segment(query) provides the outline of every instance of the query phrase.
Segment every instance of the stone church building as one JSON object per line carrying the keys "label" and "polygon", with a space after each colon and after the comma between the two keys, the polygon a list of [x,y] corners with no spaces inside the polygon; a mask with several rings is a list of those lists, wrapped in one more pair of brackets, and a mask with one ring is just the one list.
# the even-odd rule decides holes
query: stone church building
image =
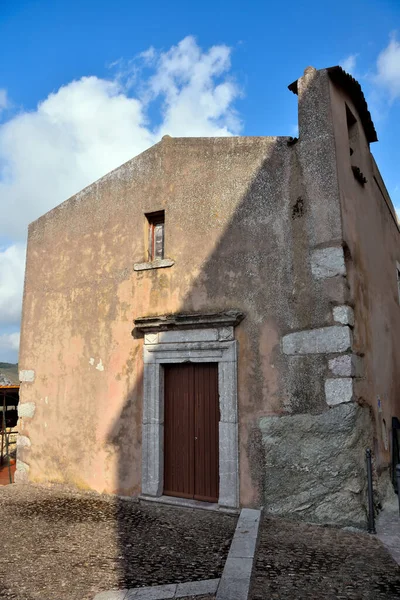
{"label": "stone church building", "polygon": [[397,217],[369,147],[378,138],[360,85],[338,66],[321,70],[310,68],[288,88],[298,96],[299,137],[163,138],[160,142],[53,209],[29,226],[20,361],[19,449],[16,480],[20,482],[62,482],[97,491],[169,501],[173,498],[210,503],[229,508],[264,506],[270,514],[294,516],[318,522],[363,525],[366,521],[366,447],[373,450],[375,486],[380,499],[390,478],[392,418],[400,418],[400,238]]}

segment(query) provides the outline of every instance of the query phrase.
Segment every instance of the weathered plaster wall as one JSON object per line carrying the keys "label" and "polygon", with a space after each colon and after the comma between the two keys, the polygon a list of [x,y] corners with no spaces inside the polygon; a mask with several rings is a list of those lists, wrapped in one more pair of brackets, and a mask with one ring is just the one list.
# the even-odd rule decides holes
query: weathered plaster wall
{"label": "weathered plaster wall", "polygon": [[[31,444],[19,449],[19,478],[34,481],[65,481],[103,491],[137,495],[141,490],[141,448],[143,340],[131,334],[134,318],[180,312],[206,312],[236,309],[246,314],[235,333],[238,344],[240,499],[242,505],[263,505],[282,514],[292,513],[337,522],[346,503],[352,507],[351,522],[360,523],[364,517],[363,449],[370,436],[368,409],[356,410],[353,379],[358,371],[357,357],[351,354],[353,319],[344,250],[337,164],[337,134],[332,119],[331,88],[327,72],[309,68],[298,82],[300,140],[292,146],[286,138],[164,138],[161,142],[65,202],[30,226],[20,362],[26,373],[21,388],[21,430]],[[134,272],[133,265],[145,261],[145,213],[164,209],[166,229],[165,256],[174,261],[173,267]],[[330,409],[350,402],[348,426],[341,429],[343,449],[336,468],[328,469],[323,461],[312,462],[329,429],[340,425],[346,408]],[[313,480],[310,473],[316,465],[327,490],[323,512],[318,512],[320,497],[308,493]],[[288,441],[279,431],[297,432],[296,453]],[[295,496],[290,473],[294,472],[305,493]],[[353,474],[338,468],[346,459],[354,465]]]}
{"label": "weathered plaster wall", "polygon": [[[290,262],[280,248],[292,248],[286,223],[290,210],[289,179],[291,154],[284,139],[253,138],[215,139],[166,139],[30,225],[29,236],[20,364],[22,369],[31,372],[21,386],[21,404],[33,403],[35,414],[21,417],[21,430],[31,441],[30,449],[21,449],[19,460],[29,466],[30,481],[63,480],[101,490],[132,494],[140,493],[142,369],[142,340],[131,337],[134,317],[176,312],[243,308],[249,318],[237,334],[243,349],[240,360],[242,429],[247,432],[247,407],[274,412],[281,403],[269,389],[277,384],[271,356],[279,339],[274,313],[267,303],[273,292],[283,320],[282,289],[291,288]],[[132,265],[144,260],[144,213],[164,208],[166,212],[166,256],[176,261],[172,268],[135,272]],[[243,435],[243,472],[247,472],[248,439]]]}
{"label": "weathered plaster wall", "polygon": [[[375,455],[378,472],[388,467],[390,460],[389,439],[392,415],[400,418],[400,311],[396,272],[396,262],[400,262],[400,235],[395,212],[372,155],[356,110],[350,98],[331,83],[332,112],[335,130],[338,175],[339,179],[344,241],[346,248],[346,263],[350,288],[350,300],[354,308],[355,319],[354,336],[354,351],[363,356],[363,376],[355,379],[355,389],[357,397],[372,408],[375,422]],[[350,147],[346,116],[346,103],[357,120],[357,133],[352,140],[353,155],[350,157]],[[363,186],[354,178],[351,164],[358,166],[367,179],[367,183]]]}
{"label": "weathered plaster wall", "polygon": [[[312,144],[289,148],[286,138],[166,139],[30,225],[20,367],[34,372],[22,384],[21,403],[35,403],[35,415],[21,418],[21,428],[31,441],[31,448],[21,450],[20,460],[28,465],[31,481],[64,480],[96,489],[131,494],[140,493],[140,461],[142,390],[142,340],[130,336],[134,317],[188,311],[242,310],[247,316],[236,332],[240,350],[238,367],[241,500],[244,504],[260,503],[264,482],[264,458],[258,423],[260,417],[270,414],[317,412],[324,408],[324,377],[326,362],[319,356],[287,356],[280,351],[280,338],[289,331],[332,324],[329,295],[333,282],[313,277],[309,245],[326,242],[326,230],[332,237],[332,211],[317,211],[307,187],[316,187],[315,178],[307,168]],[[176,261],[172,268],[134,272],[133,265],[144,260],[144,214],[164,208],[166,212],[166,256]],[[318,187],[314,193],[329,203],[329,189]],[[335,244],[340,234],[339,229],[333,233]]]}

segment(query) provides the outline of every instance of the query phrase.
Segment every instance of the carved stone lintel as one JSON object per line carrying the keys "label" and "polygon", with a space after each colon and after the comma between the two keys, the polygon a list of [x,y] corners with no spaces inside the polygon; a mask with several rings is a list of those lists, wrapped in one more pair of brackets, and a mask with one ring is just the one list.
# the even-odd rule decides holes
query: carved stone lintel
{"label": "carved stone lintel", "polygon": [[154,333],[171,329],[188,329],[232,327],[237,325],[244,319],[244,315],[241,311],[233,310],[219,313],[185,314],[177,314],[148,317],[140,317],[134,320],[135,330],[145,333]]}

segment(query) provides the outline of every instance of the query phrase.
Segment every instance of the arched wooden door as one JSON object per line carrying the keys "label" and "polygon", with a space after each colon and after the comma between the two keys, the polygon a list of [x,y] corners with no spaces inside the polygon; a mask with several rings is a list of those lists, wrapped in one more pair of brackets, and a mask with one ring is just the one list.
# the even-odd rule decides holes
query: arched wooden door
{"label": "arched wooden door", "polygon": [[189,364],[164,365],[164,494],[217,503],[219,494],[219,437],[218,433],[219,421],[218,365],[214,363],[191,363]]}

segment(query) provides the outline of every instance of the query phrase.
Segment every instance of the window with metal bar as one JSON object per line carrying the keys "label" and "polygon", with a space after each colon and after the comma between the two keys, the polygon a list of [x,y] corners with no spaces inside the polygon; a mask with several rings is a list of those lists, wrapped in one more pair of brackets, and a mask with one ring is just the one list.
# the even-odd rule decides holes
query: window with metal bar
{"label": "window with metal bar", "polygon": [[159,211],[154,213],[148,214],[146,216],[148,224],[148,261],[151,262],[158,260],[164,259],[164,246],[165,224],[165,216],[164,211]]}

